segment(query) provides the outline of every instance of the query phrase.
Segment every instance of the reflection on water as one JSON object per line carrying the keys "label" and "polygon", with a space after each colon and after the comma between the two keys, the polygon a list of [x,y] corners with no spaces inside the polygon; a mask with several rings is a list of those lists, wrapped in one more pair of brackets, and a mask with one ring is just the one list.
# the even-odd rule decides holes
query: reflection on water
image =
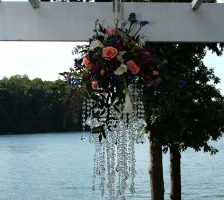
{"label": "reflection on water", "polygon": [[[87,142],[82,142],[79,134],[69,134],[40,134],[0,136],[0,200],[90,200],[107,199],[102,197],[97,193],[91,192],[92,174],[93,146]],[[184,200],[224,200],[224,157],[222,156],[224,152],[224,141],[222,140],[214,145],[221,151],[216,156],[209,156],[208,154],[196,153],[190,150],[182,154],[182,173],[183,195]],[[148,143],[141,145],[137,145],[137,166],[136,189],[137,193],[132,197],[128,195],[127,199],[142,200],[146,200],[150,199],[149,187],[148,164]],[[168,155],[164,155],[164,172],[166,188],[165,199],[169,199],[169,170]]]}

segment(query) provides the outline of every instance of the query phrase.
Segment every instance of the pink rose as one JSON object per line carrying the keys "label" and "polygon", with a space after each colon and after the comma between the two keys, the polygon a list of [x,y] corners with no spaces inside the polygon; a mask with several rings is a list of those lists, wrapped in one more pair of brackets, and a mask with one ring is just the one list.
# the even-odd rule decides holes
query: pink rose
{"label": "pink rose", "polygon": [[103,48],[103,50],[102,57],[111,59],[115,57],[117,54],[117,49],[111,46],[110,46]]}
{"label": "pink rose", "polygon": [[93,89],[97,89],[98,83],[98,81],[92,81],[92,87]]}
{"label": "pink rose", "polygon": [[106,29],[106,34],[111,35],[116,35],[118,32],[116,28],[110,27]]}
{"label": "pink rose", "polygon": [[84,57],[82,62],[85,66],[86,67],[90,67],[91,65],[91,64],[88,58],[86,57]]}
{"label": "pink rose", "polygon": [[140,70],[139,66],[132,60],[129,60],[127,63],[128,68],[132,73],[133,74],[137,74]]}

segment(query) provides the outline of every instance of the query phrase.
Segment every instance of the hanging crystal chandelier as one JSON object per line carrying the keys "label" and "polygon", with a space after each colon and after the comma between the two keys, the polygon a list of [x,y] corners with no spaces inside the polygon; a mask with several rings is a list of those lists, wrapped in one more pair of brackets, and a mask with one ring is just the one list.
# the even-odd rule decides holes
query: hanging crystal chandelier
{"label": "hanging crystal chandelier", "polygon": [[66,78],[69,88],[69,92],[78,87],[82,89],[83,93],[82,116],[82,120],[83,134],[81,138],[84,141],[88,139],[85,134],[86,125],[90,127],[91,133],[88,140],[94,145],[93,185],[92,190],[99,188],[103,196],[107,190],[110,200],[125,199],[125,191],[129,190],[131,193],[135,193],[135,185],[134,180],[136,175],[135,162],[135,143],[143,143],[145,131],[146,123],[144,119],[145,115],[144,105],[142,101],[143,91],[145,87],[156,87],[159,81],[159,69],[156,64],[152,59],[151,55],[146,49],[139,33],[142,28],[149,23],[145,21],[138,22],[134,13],[130,13],[128,22],[122,22],[116,21],[115,27],[104,28],[97,19],[94,32],[95,32],[88,45],[79,46],[75,48],[75,53],[82,53],[81,59],[75,59],[75,67],[70,69],[70,72],[61,73]]}
{"label": "hanging crystal chandelier", "polygon": [[[99,140],[99,134],[90,133],[89,141],[94,144],[95,150],[94,155],[93,178],[93,185],[92,190],[95,191],[96,187],[96,181],[99,180],[99,186],[102,196],[105,194],[105,188],[108,188],[110,200],[125,199],[125,192],[128,188],[131,193],[135,193],[135,186],[134,181],[136,174],[135,164],[136,160],[135,155],[135,143],[144,143],[144,138],[146,123],[144,119],[145,114],[143,103],[140,98],[143,94],[143,87],[137,88],[136,82],[129,85],[128,90],[133,102],[133,107],[131,111],[127,113],[120,112],[115,110],[112,103],[110,107],[110,115],[115,118],[107,123],[104,123],[107,112],[101,119],[94,118],[94,112],[103,111],[98,108],[93,108],[95,103],[93,99],[86,99],[83,103],[82,125],[84,130],[87,124],[92,130],[100,126],[103,126],[105,131],[105,136]],[[86,137],[83,133],[82,140],[86,140]],[[119,105],[121,111],[123,106],[124,105]]]}

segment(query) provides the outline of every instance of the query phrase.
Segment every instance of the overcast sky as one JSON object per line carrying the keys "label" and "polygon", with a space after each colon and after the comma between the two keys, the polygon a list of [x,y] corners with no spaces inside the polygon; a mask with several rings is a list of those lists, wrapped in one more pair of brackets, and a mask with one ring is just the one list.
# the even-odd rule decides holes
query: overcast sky
{"label": "overcast sky", "polygon": [[76,43],[68,42],[0,42],[0,78],[6,76],[8,77],[15,74],[27,74],[31,79],[39,77],[45,80],[55,80],[59,77],[58,73],[68,70],[73,64],[74,56],[72,55],[72,51]]}

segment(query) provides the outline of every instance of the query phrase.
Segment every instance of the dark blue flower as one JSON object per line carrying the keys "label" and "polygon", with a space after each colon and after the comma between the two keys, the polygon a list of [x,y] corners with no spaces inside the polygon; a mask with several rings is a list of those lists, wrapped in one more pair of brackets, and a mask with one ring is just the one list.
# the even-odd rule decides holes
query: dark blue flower
{"label": "dark blue flower", "polygon": [[130,13],[129,16],[128,21],[132,22],[130,23],[135,23],[139,21],[136,19],[136,17],[135,13]]}
{"label": "dark blue flower", "polygon": [[81,82],[77,79],[76,78],[73,82],[75,87],[76,85],[76,88],[79,84]]}
{"label": "dark blue flower", "polygon": [[144,26],[150,23],[148,22],[150,21],[142,20],[144,21],[140,21],[140,26]]}
{"label": "dark blue flower", "polygon": [[135,13],[130,13],[129,16],[128,20],[130,21],[131,20],[136,19],[136,17]]}
{"label": "dark blue flower", "polygon": [[109,40],[108,39],[108,44],[113,46],[114,45],[116,44],[117,40],[118,39],[114,37],[112,38]]}

